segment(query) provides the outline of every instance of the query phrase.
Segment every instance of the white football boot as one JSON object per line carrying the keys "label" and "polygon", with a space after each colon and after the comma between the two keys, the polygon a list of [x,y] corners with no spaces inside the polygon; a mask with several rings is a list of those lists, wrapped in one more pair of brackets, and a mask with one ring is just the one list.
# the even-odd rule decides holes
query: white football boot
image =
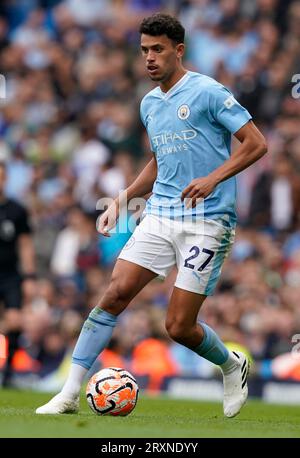
{"label": "white football boot", "polygon": [[79,396],[72,398],[68,398],[61,394],[63,393],[59,393],[52,398],[49,402],[36,409],[36,414],[54,414],[73,413],[77,413],[79,409]]}
{"label": "white football boot", "polygon": [[224,374],[223,372],[224,394],[224,399],[223,403],[224,415],[227,417],[233,417],[237,415],[240,411],[243,406],[246,402],[248,394],[247,378],[249,373],[250,365],[249,361],[245,354],[241,352],[237,351],[232,352],[236,360],[236,366],[230,373]]}

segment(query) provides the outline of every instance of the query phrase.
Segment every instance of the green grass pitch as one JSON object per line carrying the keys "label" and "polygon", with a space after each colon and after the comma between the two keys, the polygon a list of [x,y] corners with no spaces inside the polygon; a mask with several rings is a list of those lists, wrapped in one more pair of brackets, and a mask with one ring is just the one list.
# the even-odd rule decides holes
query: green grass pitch
{"label": "green grass pitch", "polygon": [[195,402],[184,400],[175,400],[158,397],[154,398],[141,397],[134,411],[127,417],[96,416],[89,408],[83,395],[81,401],[81,412],[76,415],[35,415],[34,409],[49,399],[49,394],[9,390],[0,390],[0,437],[14,438],[43,437],[51,438],[58,437],[131,438],[177,438],[228,437],[273,437],[300,437],[300,407],[267,405],[259,401],[249,401],[239,416],[230,420],[223,417],[221,403]]}

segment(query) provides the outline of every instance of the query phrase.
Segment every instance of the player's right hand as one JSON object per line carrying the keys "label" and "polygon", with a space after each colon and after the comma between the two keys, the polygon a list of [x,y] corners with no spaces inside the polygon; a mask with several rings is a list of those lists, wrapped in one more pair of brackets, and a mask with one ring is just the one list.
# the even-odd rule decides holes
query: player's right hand
{"label": "player's right hand", "polygon": [[115,202],[113,202],[103,214],[98,218],[97,223],[97,231],[101,234],[107,237],[110,237],[109,231],[115,227],[119,217],[119,205]]}

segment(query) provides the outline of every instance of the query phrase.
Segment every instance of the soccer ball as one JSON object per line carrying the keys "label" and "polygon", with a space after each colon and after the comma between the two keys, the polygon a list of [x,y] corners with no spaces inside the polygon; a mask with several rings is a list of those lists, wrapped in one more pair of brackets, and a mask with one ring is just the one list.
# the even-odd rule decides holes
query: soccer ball
{"label": "soccer ball", "polygon": [[103,369],[93,375],[87,384],[86,393],[87,401],[90,407],[96,414],[101,415],[126,416],[133,410],[137,402],[139,388],[135,379],[128,371],[120,368],[111,368],[113,367]]}

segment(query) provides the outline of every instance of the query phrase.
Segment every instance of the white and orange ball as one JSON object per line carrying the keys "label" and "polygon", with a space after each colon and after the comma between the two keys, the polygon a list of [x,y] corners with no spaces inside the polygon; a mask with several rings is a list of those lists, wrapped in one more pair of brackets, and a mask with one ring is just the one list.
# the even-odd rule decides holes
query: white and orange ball
{"label": "white and orange ball", "polygon": [[132,412],[137,402],[139,389],[135,378],[127,371],[121,368],[111,368],[113,367],[103,369],[93,375],[87,384],[86,393],[87,400],[90,407],[97,415],[125,416]]}

